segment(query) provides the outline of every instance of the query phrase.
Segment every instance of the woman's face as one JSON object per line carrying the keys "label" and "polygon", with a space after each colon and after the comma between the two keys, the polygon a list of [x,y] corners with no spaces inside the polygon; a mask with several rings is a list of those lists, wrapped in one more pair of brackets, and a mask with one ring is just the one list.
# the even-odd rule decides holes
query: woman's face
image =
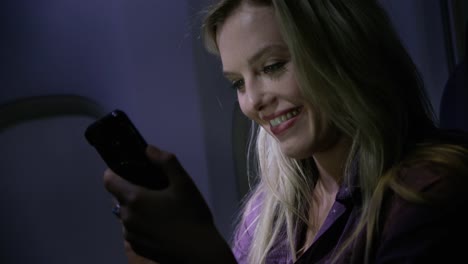
{"label": "woman's face", "polygon": [[307,158],[329,146],[328,132],[322,117],[304,100],[295,77],[295,66],[292,62],[288,49],[280,33],[273,9],[269,7],[259,7],[244,4],[234,11],[217,31],[217,42],[225,76],[232,84],[233,88],[237,90],[238,100],[242,111],[246,116],[255,121],[278,141],[284,154],[294,158]]}

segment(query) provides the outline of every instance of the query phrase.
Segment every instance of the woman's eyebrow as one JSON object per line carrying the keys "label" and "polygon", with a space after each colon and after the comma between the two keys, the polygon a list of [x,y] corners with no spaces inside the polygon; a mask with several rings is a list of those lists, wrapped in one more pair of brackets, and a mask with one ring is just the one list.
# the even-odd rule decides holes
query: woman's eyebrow
{"label": "woman's eyebrow", "polygon": [[[288,50],[286,45],[282,44],[270,44],[261,48],[251,56],[249,57],[247,61],[250,66],[254,65],[257,61],[261,60],[264,57],[276,52],[284,53],[288,54]],[[227,71],[223,71],[223,74],[226,78],[231,79],[228,77],[236,76],[236,74],[232,72]]]}
{"label": "woman's eyebrow", "polygon": [[255,62],[256,62],[265,56],[270,54],[276,52],[276,51],[283,52],[287,51],[287,47],[283,44],[270,44],[265,46],[260,49],[248,59],[248,64],[251,65],[255,64]]}
{"label": "woman's eyebrow", "polygon": [[223,74],[226,79],[230,80],[235,78],[235,76],[238,76],[236,74],[231,72],[223,71]]}

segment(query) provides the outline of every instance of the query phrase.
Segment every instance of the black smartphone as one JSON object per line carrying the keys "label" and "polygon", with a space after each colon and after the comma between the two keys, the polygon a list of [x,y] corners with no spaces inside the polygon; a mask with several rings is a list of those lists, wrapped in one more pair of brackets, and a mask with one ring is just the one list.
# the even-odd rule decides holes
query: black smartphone
{"label": "black smartphone", "polygon": [[168,184],[168,180],[157,165],[153,163],[147,158],[146,153],[147,143],[125,112],[116,108],[115,110],[89,125],[86,129],[85,136],[90,145],[94,147],[107,165],[111,169],[117,174],[129,181],[135,184],[152,189],[164,189]]}

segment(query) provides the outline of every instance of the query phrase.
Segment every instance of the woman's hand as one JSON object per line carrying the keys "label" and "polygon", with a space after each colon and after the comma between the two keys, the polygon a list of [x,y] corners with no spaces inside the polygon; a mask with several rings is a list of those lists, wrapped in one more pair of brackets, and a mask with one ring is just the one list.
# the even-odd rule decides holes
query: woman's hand
{"label": "woman's hand", "polygon": [[230,249],[217,230],[214,223],[212,215],[204,199],[190,177],[182,167],[174,155],[160,150],[150,145],[147,149],[147,155],[154,164],[160,167],[165,175],[154,175],[154,177],[168,177],[170,186],[161,190],[152,190],[132,184],[108,169],[104,174],[104,182],[106,189],[120,202],[120,216],[124,229],[124,237],[136,254],[163,264],[168,263],[236,263]]}

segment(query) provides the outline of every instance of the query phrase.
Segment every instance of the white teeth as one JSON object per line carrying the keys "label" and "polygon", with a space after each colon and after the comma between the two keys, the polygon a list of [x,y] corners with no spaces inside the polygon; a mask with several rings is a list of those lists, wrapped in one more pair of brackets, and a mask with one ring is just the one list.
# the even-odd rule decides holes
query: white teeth
{"label": "white teeth", "polygon": [[278,117],[274,119],[270,120],[270,125],[273,126],[277,126],[282,123],[298,115],[299,113],[300,112],[296,109],[297,110],[292,110],[292,111]]}

